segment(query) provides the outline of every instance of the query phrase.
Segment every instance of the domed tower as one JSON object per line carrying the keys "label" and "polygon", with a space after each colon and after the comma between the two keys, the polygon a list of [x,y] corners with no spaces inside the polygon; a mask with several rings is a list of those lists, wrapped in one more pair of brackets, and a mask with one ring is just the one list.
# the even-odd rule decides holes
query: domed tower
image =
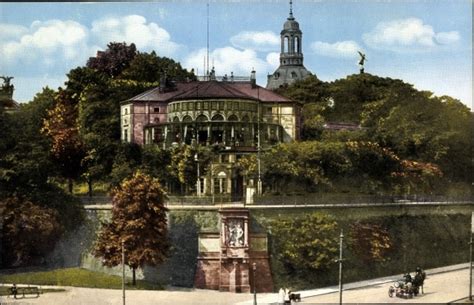
{"label": "domed tower", "polygon": [[286,84],[290,84],[298,80],[304,79],[311,74],[303,65],[302,40],[302,32],[299,27],[299,23],[294,19],[292,11],[292,0],[290,0],[290,9],[289,16],[283,26],[283,29],[280,34],[281,38],[280,67],[271,75],[268,75],[266,88],[271,89],[276,89]]}

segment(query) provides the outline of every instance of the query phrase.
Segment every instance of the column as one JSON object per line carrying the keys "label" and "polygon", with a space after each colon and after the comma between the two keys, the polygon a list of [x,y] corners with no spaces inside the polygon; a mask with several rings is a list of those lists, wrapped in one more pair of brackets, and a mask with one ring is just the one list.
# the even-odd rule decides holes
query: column
{"label": "column", "polygon": [[249,243],[248,225],[248,218],[245,218],[244,221],[244,246],[247,247],[248,247]]}
{"label": "column", "polygon": [[164,138],[163,145],[163,149],[167,148],[166,147],[168,132],[168,125],[165,125],[164,132]]}
{"label": "column", "polygon": [[211,135],[211,127],[210,123],[208,123],[209,125],[207,127],[207,136],[206,145],[210,145]]}
{"label": "column", "polygon": [[236,293],[237,291],[236,287],[238,271],[237,270],[238,266],[238,262],[237,261],[233,261],[233,268],[231,272],[229,274],[229,292],[231,292]]}
{"label": "column", "polygon": [[225,235],[226,237],[226,228],[225,221],[226,223],[225,219],[226,220],[224,217],[221,221],[221,246],[225,246],[226,244]]}

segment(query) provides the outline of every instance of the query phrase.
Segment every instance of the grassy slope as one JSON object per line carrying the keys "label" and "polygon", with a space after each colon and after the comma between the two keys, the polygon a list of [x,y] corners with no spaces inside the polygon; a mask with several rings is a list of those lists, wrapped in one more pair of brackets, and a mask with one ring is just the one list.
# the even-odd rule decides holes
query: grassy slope
{"label": "grassy slope", "polygon": [[[102,273],[90,271],[85,269],[75,268],[68,268],[64,269],[59,269],[50,271],[12,274],[10,275],[0,275],[0,282],[5,283],[15,283],[41,285],[75,286],[80,287],[102,288],[119,289],[122,287],[122,279],[118,276],[109,275]],[[137,281],[136,287],[131,286],[131,280],[127,278],[127,289],[162,289],[162,286],[143,281]]]}

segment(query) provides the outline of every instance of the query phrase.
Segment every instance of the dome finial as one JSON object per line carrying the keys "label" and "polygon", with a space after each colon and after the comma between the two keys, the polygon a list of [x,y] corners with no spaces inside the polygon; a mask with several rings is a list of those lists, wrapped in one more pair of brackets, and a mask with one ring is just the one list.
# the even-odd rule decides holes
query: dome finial
{"label": "dome finial", "polygon": [[294,19],[292,11],[292,0],[290,0],[290,9],[289,18],[287,19]]}

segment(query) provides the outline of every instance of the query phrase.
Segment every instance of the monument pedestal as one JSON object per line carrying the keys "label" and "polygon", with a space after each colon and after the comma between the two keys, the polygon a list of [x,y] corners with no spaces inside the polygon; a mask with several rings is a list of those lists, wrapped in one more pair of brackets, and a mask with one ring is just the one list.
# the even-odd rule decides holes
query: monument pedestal
{"label": "monument pedestal", "polygon": [[237,292],[249,292],[253,291],[252,273],[253,271],[252,266],[254,262],[257,266],[256,277],[256,284],[257,292],[273,292],[273,285],[270,268],[268,260],[267,241],[266,234],[249,234],[249,210],[244,208],[226,208],[220,210],[221,229],[219,233],[201,233],[199,236],[199,252],[197,269],[195,279],[195,287],[203,289],[213,289],[222,291]]}

